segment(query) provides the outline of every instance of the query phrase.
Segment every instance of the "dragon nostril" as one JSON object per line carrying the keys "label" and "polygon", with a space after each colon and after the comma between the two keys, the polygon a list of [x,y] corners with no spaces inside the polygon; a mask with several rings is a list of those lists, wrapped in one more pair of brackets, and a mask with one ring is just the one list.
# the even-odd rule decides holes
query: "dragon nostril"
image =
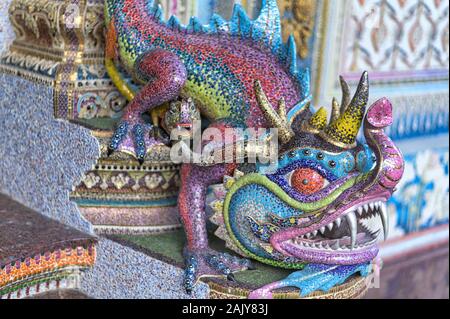
{"label": "dragon nostril", "polygon": [[329,166],[333,168],[336,167],[337,162],[336,164],[336,162],[332,160],[332,161],[329,162]]}
{"label": "dragon nostril", "polygon": [[318,153],[317,157],[319,160],[323,160],[325,156],[324,155],[324,154],[320,152],[321,153]]}

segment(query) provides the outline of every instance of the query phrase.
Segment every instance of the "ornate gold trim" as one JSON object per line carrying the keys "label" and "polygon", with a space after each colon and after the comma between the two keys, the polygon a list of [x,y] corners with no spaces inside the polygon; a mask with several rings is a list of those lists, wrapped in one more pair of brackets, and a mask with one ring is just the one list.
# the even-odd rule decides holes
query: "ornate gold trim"
{"label": "ornate gold trim", "polygon": [[[285,41],[292,34],[296,40],[298,53],[301,58],[306,60],[310,55],[310,50],[309,41],[313,33],[315,20],[317,1],[315,0],[283,0],[279,2],[278,0],[281,17],[282,36]],[[289,15],[285,14],[289,11]]]}
{"label": "ornate gold trim", "polygon": [[80,86],[78,82],[86,82],[82,74],[84,69],[90,71],[90,67],[82,68],[86,66],[104,66],[104,45],[103,26],[104,4],[102,0],[13,0],[9,8],[9,17],[15,33],[16,37],[9,49],[0,59],[0,72],[21,76],[31,81],[42,83],[54,87],[54,117],[72,120],[77,120],[76,108],[77,102],[82,96],[89,93],[106,95],[117,90],[109,81],[98,81],[104,78],[97,78],[96,83],[84,83]]}
{"label": "ornate gold trim", "polygon": [[[294,289],[284,289],[280,291],[275,291],[273,294],[273,299],[361,299],[366,293],[369,288],[369,277],[366,278],[359,276],[351,279],[348,282],[333,288],[328,292],[316,292],[312,293],[306,297],[300,297],[298,290]],[[248,288],[240,287],[232,287],[218,283],[217,281],[203,280],[205,282],[210,286],[210,299],[247,299],[249,294],[252,291]]]}

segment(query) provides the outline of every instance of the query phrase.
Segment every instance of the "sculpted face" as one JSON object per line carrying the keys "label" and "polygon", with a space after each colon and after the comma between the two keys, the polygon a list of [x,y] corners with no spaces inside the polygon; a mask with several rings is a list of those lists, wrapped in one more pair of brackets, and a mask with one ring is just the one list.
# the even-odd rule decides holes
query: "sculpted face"
{"label": "sculpted face", "polygon": [[294,137],[282,146],[276,173],[265,175],[258,165],[254,173],[237,174],[227,186],[227,192],[223,199],[223,213],[225,226],[231,238],[229,246],[245,255],[266,263],[287,268],[294,268],[302,264],[354,265],[369,262],[375,258],[378,252],[378,242],[386,238],[388,226],[386,204],[403,173],[403,160],[400,152],[382,130],[392,122],[392,105],[385,99],[380,100],[370,107],[364,119],[363,127],[366,141],[361,143],[355,139],[362,124],[368,97],[368,84],[366,74],[362,79],[357,92],[352,101],[342,107],[334,103],[333,109],[335,113],[328,124],[326,112],[322,109],[314,113],[306,106],[291,121]]}
{"label": "sculpted face", "polygon": [[199,109],[195,105],[192,99],[188,98],[190,99],[184,100],[184,99],[176,101],[171,102],[168,110],[165,115],[164,119],[164,123],[166,131],[170,133],[173,130],[179,130],[179,136],[183,136],[185,133],[187,138],[192,138],[193,130],[193,125],[194,121],[200,121],[201,117]]}

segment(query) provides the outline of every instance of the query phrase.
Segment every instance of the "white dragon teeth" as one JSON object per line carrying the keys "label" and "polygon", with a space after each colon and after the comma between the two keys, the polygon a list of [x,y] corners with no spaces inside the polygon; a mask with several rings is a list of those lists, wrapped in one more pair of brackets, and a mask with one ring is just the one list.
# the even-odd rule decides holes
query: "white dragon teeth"
{"label": "white dragon teeth", "polygon": [[334,243],[335,244],[331,247],[336,250],[340,249],[339,243],[339,239]]}
{"label": "white dragon teeth", "polygon": [[387,208],[385,203],[382,203],[381,207],[380,212],[381,219],[384,232],[384,240],[386,240],[388,235],[389,225],[388,217]]}
{"label": "white dragon teeth", "polygon": [[[316,249],[339,250],[344,250],[348,249],[352,250],[375,244],[377,242],[377,238],[375,238],[369,242],[361,243],[357,243],[357,232],[358,222],[370,220],[370,218],[375,218],[377,214],[380,215],[381,220],[384,233],[384,240],[386,240],[388,233],[388,217],[386,205],[385,201],[377,201],[375,202],[367,203],[358,207],[353,211],[342,217],[342,216],[330,223],[321,227],[321,228],[300,236],[290,241],[302,247],[306,247]],[[305,239],[310,239],[315,237],[319,233],[324,234],[327,230],[331,231],[336,227],[340,227],[342,223],[342,218],[345,218],[349,227],[350,233],[350,244],[340,245],[339,239],[335,241],[305,241]],[[368,215],[371,211],[373,214]],[[357,218],[356,216],[362,216]]]}
{"label": "white dragon teeth", "polygon": [[351,248],[352,250],[355,246],[357,237],[357,220],[355,215],[354,212],[350,212],[350,213],[346,215],[348,225],[349,225],[351,237]]}
{"label": "white dragon teeth", "polygon": [[362,215],[364,211],[364,208],[360,206],[360,207],[357,208],[357,211],[359,215]]}

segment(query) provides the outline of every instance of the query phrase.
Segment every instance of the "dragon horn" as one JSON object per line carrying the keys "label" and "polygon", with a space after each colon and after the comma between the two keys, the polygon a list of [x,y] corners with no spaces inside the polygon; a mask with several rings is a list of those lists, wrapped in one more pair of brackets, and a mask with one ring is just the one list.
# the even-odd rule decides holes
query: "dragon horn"
{"label": "dragon horn", "polygon": [[336,121],[330,124],[325,130],[323,136],[329,142],[343,148],[351,148],[355,146],[357,134],[361,126],[365,111],[368,102],[369,88],[368,73],[364,72],[359,83],[356,93],[349,105]]}
{"label": "dragon horn", "polygon": [[330,125],[338,120],[338,119],[340,115],[340,106],[335,97],[333,97],[332,104],[332,111],[330,121]]}
{"label": "dragon horn", "polygon": [[302,127],[303,131],[311,133],[316,134],[323,130],[327,125],[327,113],[326,108],[322,107],[307,121],[303,122]]}
{"label": "dragon horn", "polygon": [[284,98],[282,97],[278,103],[278,115],[279,117],[287,122],[287,117],[286,102]]}
{"label": "dragon horn", "polygon": [[340,76],[339,79],[340,79],[340,83],[342,90],[342,98],[341,105],[340,114],[343,114],[345,111],[350,102],[350,89],[348,84],[342,76]]}
{"label": "dragon horn", "polygon": [[255,81],[255,88],[256,98],[258,102],[259,106],[270,125],[275,128],[279,129],[279,139],[282,144],[288,143],[295,135],[292,129],[288,123],[286,115],[286,105],[284,99],[279,100],[279,109],[277,113],[269,101],[263,89],[259,80]]}

